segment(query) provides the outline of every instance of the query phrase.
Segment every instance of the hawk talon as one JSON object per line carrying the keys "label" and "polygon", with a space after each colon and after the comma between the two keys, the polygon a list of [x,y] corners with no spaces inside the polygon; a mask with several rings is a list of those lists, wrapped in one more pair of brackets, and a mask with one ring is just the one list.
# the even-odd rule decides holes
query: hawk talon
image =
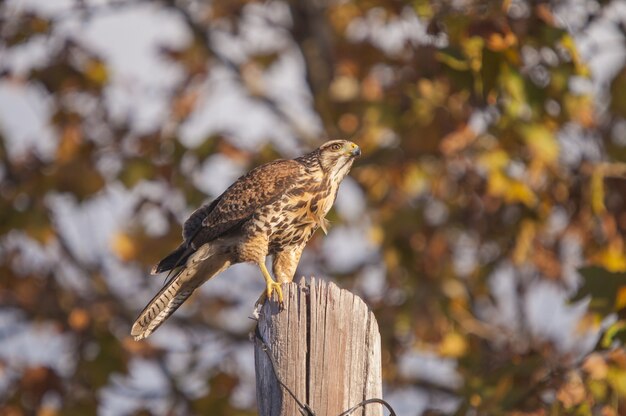
{"label": "hawk talon", "polygon": [[283,301],[283,297],[281,285],[279,283],[275,282],[271,281],[273,282],[268,282],[266,293],[268,298],[272,298],[271,297],[274,292],[277,292],[279,301],[281,302]]}
{"label": "hawk talon", "polygon": [[284,305],[284,301],[282,291],[281,284],[277,283],[272,280],[267,282],[267,289],[263,292],[255,303],[255,307],[259,307],[259,311],[267,299],[272,299],[272,294],[277,292],[278,297],[278,301],[279,311],[283,311],[285,309]]}
{"label": "hawk talon", "polygon": [[268,296],[271,300],[271,297],[272,293],[276,292],[278,296],[278,303],[279,311],[283,311],[285,308],[283,295],[281,285],[280,283],[272,282],[268,287],[267,292],[268,290]]}

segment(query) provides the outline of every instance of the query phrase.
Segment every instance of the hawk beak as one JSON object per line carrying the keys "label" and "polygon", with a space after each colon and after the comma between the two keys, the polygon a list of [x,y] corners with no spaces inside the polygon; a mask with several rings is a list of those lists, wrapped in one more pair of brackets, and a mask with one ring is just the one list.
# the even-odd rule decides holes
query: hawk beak
{"label": "hawk beak", "polygon": [[360,147],[354,144],[352,144],[352,148],[350,151],[350,155],[354,157],[357,157],[361,156],[361,151]]}

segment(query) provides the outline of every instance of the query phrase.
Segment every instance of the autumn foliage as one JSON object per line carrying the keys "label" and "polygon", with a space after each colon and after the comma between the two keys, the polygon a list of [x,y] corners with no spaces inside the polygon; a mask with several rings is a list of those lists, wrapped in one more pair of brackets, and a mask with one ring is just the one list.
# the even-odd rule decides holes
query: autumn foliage
{"label": "autumn foliage", "polygon": [[[52,12],[0,3],[0,57],[45,43],[45,58],[25,66],[0,58],[0,91],[31,90],[46,107],[45,134],[21,145],[7,118],[0,117],[0,340],[0,414],[58,415],[114,414],[110,402],[128,414],[255,415],[253,374],[243,364],[253,356],[247,335],[252,325],[232,326],[232,316],[245,316],[253,301],[220,283],[205,288],[163,328],[164,337],[136,344],[129,336],[130,323],[161,282],[146,275],[152,265],[179,243],[181,222],[190,211],[219,192],[200,174],[211,166],[235,166],[239,173],[278,157],[291,157],[327,138],[347,138],[360,144],[364,155],[353,168],[343,209],[332,210],[329,237],[317,235],[308,248],[300,272],[326,276],[363,297],[373,309],[382,332],[385,394],[392,403],[420,403],[419,412],[471,415],[626,414],[626,164],[626,65],[594,65],[603,53],[624,53],[624,44],[596,34],[600,26],[624,35],[624,11],[617,0],[593,2],[594,6],[570,11],[567,1],[327,1],[108,1],[66,2],[68,8]],[[116,93],[135,86],[118,82],[114,61],[68,28],[68,21],[89,25],[101,17],[134,13],[163,13],[184,29],[183,43],[162,45],[153,52],[177,74],[157,92],[165,105],[148,126],[137,127],[136,109],[116,110]],[[193,141],[186,136],[208,102],[237,114],[236,124],[215,123]],[[343,243],[340,253],[323,247],[345,235],[357,235],[368,255]],[[238,93],[247,111],[227,103],[218,92],[225,83]],[[251,145],[237,125],[266,126]],[[262,290],[261,276],[249,272],[239,281]],[[282,73],[296,77],[300,89],[281,88]],[[336,255],[354,259],[340,267]],[[254,30],[275,39],[263,43]]]}

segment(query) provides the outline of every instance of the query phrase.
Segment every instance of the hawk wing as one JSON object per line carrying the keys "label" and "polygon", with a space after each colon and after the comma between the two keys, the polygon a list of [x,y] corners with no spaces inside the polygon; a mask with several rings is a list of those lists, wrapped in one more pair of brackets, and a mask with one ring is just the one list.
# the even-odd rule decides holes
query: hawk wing
{"label": "hawk wing", "polygon": [[183,234],[184,242],[173,252],[158,263],[152,270],[153,274],[167,271],[184,264],[187,259],[198,247],[219,237],[235,228],[251,217],[258,209],[273,202],[294,187],[304,171],[303,165],[294,160],[277,160],[257,167],[241,177],[216,199],[209,204],[204,205],[193,212],[183,226]]}
{"label": "hawk wing", "polygon": [[278,160],[258,167],[241,177],[222,194],[213,204],[212,208],[208,207],[200,227],[192,231],[191,224],[188,230],[190,235],[194,236],[189,241],[196,247],[221,236],[250,218],[258,209],[275,201],[294,187],[304,172],[303,165],[293,160]]}
{"label": "hawk wing", "polygon": [[189,242],[197,233],[201,229],[203,221],[207,216],[215,207],[220,200],[221,196],[207,204],[203,205],[194,211],[187,220],[183,223],[183,238],[184,242]]}

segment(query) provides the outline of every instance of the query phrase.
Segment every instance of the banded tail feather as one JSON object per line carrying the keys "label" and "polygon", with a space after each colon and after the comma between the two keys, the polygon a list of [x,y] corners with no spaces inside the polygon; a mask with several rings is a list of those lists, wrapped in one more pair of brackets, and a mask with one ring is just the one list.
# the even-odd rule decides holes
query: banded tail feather
{"label": "banded tail feather", "polygon": [[132,326],[131,333],[135,340],[140,340],[147,337],[152,333],[173,313],[179,308],[193,292],[197,288],[206,281],[229,267],[231,263],[227,256],[216,254],[213,244],[205,244],[199,248],[192,254],[186,256],[181,268],[174,274],[171,279],[149,303],[141,313]]}
{"label": "banded tail feather", "polygon": [[192,282],[184,282],[180,273],[174,277],[170,283],[164,286],[161,290],[150,302],[144,309],[134,323],[131,330],[131,334],[134,338],[137,341],[147,337],[159,327],[171,314],[175,312],[178,308],[193,292],[202,281],[201,279],[196,286],[189,283]]}

